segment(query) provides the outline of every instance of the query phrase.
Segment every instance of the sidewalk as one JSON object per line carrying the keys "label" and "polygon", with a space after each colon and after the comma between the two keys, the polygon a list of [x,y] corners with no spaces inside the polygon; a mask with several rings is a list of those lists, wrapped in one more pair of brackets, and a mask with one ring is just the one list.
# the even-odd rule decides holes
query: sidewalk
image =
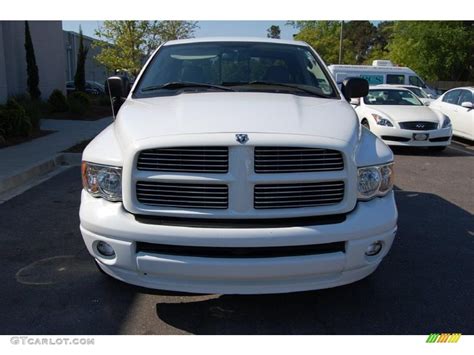
{"label": "sidewalk", "polygon": [[44,119],[41,120],[41,129],[46,130],[52,130],[57,132],[18,145],[0,149],[0,193],[16,187],[37,176],[42,175],[54,169],[56,162],[56,157],[58,153],[84,140],[92,138],[95,136],[112,122],[112,117],[108,117],[95,121],[58,120]]}

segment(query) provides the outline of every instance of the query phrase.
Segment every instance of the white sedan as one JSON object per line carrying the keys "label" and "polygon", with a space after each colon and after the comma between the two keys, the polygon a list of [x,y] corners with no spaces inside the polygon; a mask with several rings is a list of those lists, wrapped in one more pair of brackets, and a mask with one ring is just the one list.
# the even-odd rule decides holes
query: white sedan
{"label": "white sedan", "polygon": [[448,91],[431,103],[431,107],[440,111],[451,118],[452,123],[453,135],[472,140],[474,140],[474,87],[460,87]]}
{"label": "white sedan", "polygon": [[386,144],[395,146],[404,146],[427,147],[435,151],[440,151],[450,144],[452,135],[451,123],[449,117],[438,111],[433,110],[426,106],[410,91],[404,88],[380,85],[371,87],[367,96],[360,99],[355,99],[351,101],[362,125],[384,140]]}
{"label": "white sedan", "polygon": [[431,96],[431,94],[428,94],[423,88],[412,85],[391,85],[395,87],[404,88],[410,90],[425,106],[429,106],[434,100]]}

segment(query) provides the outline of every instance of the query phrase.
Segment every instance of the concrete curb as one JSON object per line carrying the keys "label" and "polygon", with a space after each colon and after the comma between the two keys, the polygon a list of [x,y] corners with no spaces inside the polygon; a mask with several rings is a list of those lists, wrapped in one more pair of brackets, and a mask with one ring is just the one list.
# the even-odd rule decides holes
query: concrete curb
{"label": "concrete curb", "polygon": [[76,166],[81,164],[81,153],[61,153],[53,157],[39,162],[34,165],[29,167],[22,171],[0,180],[0,194],[5,194],[12,190],[16,189],[23,185],[27,184],[33,180],[39,177],[47,174],[55,169],[59,166],[69,165],[72,166]]}

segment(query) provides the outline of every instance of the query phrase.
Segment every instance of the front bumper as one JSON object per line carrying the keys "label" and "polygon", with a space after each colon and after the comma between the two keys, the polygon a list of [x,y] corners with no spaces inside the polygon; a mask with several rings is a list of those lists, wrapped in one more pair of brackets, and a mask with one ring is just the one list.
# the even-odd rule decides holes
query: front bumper
{"label": "front bumper", "polygon": [[[396,146],[428,147],[435,146],[446,146],[451,143],[452,133],[452,128],[445,128],[425,131],[402,129],[394,127],[388,127],[376,125],[371,125],[371,131],[383,140],[386,144]],[[427,134],[430,139],[423,141],[418,141],[414,139],[413,140],[414,134]],[[401,140],[388,139],[386,137],[395,137]],[[445,140],[440,141],[443,137]]]}
{"label": "front bumper", "polygon": [[[80,213],[82,235],[89,252],[98,262],[100,267],[111,276],[131,284],[157,289],[203,293],[247,294],[291,292],[326,288],[350,283],[366,277],[375,270],[390,248],[396,232],[397,214],[393,191],[384,197],[361,203],[349,214],[344,222],[324,225],[276,228],[214,228],[155,225],[137,222],[133,215],[123,209],[122,204],[91,197],[87,192],[83,191]],[[200,257],[149,253],[136,250],[136,242],[143,242],[170,245],[223,247],[256,247],[310,245],[338,242],[345,242],[345,252],[335,252],[312,255],[286,256],[282,257],[232,258]],[[104,258],[98,252],[96,246],[98,241],[105,241],[113,247],[117,255],[113,258]],[[365,256],[366,248],[375,241],[381,241],[383,245],[381,252],[375,256]]]}

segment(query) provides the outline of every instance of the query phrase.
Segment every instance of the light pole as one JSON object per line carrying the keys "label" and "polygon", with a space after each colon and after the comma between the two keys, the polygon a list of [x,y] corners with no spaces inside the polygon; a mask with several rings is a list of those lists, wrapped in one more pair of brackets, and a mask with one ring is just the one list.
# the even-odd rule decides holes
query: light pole
{"label": "light pole", "polygon": [[343,33],[343,25],[344,21],[341,21],[340,35],[339,52],[339,64],[343,63],[342,62],[342,49]]}

